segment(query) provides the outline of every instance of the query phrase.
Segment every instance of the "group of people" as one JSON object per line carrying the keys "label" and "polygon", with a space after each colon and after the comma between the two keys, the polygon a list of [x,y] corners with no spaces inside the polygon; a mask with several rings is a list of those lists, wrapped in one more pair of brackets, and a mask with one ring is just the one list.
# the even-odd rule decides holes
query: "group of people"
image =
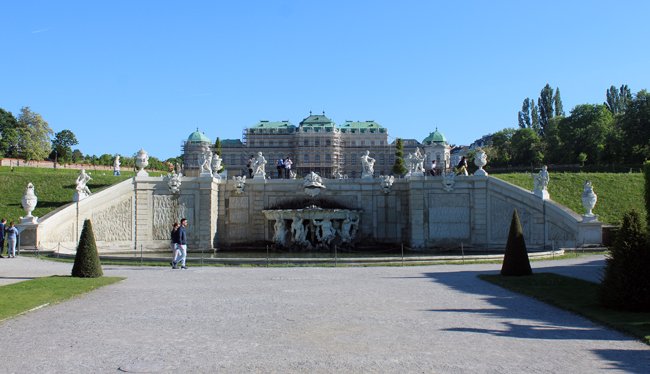
{"label": "group of people", "polygon": [[183,218],[179,223],[174,221],[171,233],[171,246],[173,257],[173,259],[171,263],[172,269],[178,269],[180,264],[180,269],[187,269],[186,263],[187,251],[187,234],[186,230],[187,226],[187,219]]}
{"label": "group of people", "polygon": [[[457,175],[463,175],[467,176],[468,172],[467,168],[468,166],[467,161],[465,156],[462,156],[461,160],[459,162],[455,168],[454,170]],[[439,175],[440,171],[438,167],[437,162],[436,160],[432,160],[431,166],[429,170],[429,174],[433,176]]]}
{"label": "group of people", "polygon": [[4,258],[3,254],[6,240],[7,244],[7,258],[15,258],[16,254],[16,247],[17,239],[19,232],[12,220],[7,226],[7,221],[4,217],[0,221],[0,258]]}
{"label": "group of people", "polygon": [[289,156],[284,159],[280,158],[279,158],[276,163],[277,174],[278,178],[287,178],[287,179],[291,177],[291,171],[293,163]]}

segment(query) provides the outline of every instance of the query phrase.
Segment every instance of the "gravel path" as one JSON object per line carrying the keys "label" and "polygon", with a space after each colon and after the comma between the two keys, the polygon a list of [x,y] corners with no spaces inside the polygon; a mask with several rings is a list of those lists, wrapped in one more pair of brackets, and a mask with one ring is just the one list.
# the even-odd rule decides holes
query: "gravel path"
{"label": "gravel path", "polygon": [[[511,373],[515,372],[538,373],[592,373],[598,371],[646,373],[650,367],[650,348],[642,343],[571,314],[478,280],[476,274],[499,271],[499,264],[482,265],[442,265],[415,267],[319,268],[237,268],[193,267],[187,270],[154,267],[104,266],[105,275],[127,276],[126,280],[64,303],[52,306],[0,323],[0,345],[6,351],[0,362],[0,372],[11,373],[154,372],[367,373]],[[574,274],[587,279],[598,279],[603,257],[596,256],[560,261],[533,262],[534,270]],[[68,274],[72,265],[17,258],[13,265],[5,265],[6,260],[0,260],[0,279],[4,278],[8,268],[24,266],[22,273],[37,277],[36,270],[51,265],[53,273]]]}

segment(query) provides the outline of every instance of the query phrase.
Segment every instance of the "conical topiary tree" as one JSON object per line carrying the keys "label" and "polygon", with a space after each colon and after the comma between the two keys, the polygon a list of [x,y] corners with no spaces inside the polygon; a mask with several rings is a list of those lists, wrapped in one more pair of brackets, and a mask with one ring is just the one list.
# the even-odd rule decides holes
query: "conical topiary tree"
{"label": "conical topiary tree", "polygon": [[501,271],[501,275],[506,276],[518,276],[531,275],[532,271],[529,260],[522,228],[518,214],[515,208],[512,218],[503,262]]}
{"label": "conical topiary tree", "polygon": [[95,278],[103,276],[102,268],[100,263],[93,231],[91,221],[86,218],[82,231],[76,253],[75,260],[72,270],[72,277]]}

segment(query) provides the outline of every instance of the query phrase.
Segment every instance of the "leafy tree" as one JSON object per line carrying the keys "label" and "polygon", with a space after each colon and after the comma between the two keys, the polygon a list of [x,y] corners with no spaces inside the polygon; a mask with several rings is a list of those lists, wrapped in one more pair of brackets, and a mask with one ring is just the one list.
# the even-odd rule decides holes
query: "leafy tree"
{"label": "leafy tree", "polygon": [[579,162],[581,166],[585,166],[584,165],[588,158],[588,156],[586,153],[582,152],[580,152],[577,157],[577,161]]}
{"label": "leafy tree", "polygon": [[555,113],[554,110],[554,94],[553,90],[549,84],[546,84],[544,88],[541,90],[540,95],[538,102],[539,115],[540,127],[540,135],[543,135],[549,120],[553,118]]}
{"label": "leafy tree", "polygon": [[511,145],[513,156],[513,163],[521,165],[530,163],[537,164],[541,163],[543,160],[543,148],[540,136],[531,128],[527,128],[523,129],[518,129],[512,134]]}
{"label": "leafy tree", "polygon": [[563,108],[562,100],[561,100],[559,88],[556,87],[555,94],[553,100],[555,113],[554,111],[555,116],[565,116],[565,114]]}
{"label": "leafy tree", "polygon": [[52,148],[56,153],[55,157],[62,161],[67,162],[71,161],[72,155],[72,146],[78,144],[75,134],[71,131],[66,129],[59,132],[55,134],[54,140],[52,142]]}
{"label": "leafy tree", "polygon": [[623,135],[623,142],[629,147],[626,156],[628,162],[641,162],[650,158],[650,93],[645,90],[641,90],[629,104],[625,112],[620,120],[620,125]]}
{"label": "leafy tree", "polygon": [[19,138],[18,127],[18,122],[11,112],[5,110],[0,107],[0,156],[9,157],[18,157],[18,142]]}
{"label": "leafy tree", "polygon": [[583,153],[589,156],[593,163],[598,163],[603,161],[607,145],[606,142],[614,128],[614,119],[611,113],[604,105],[583,104],[575,107],[569,116],[561,120],[559,132],[564,145],[565,156],[564,161],[571,162],[577,160],[578,154]]}
{"label": "leafy tree", "polygon": [[544,137],[542,141],[545,148],[544,158],[547,163],[561,163],[565,157],[565,149],[563,141],[560,135],[559,126],[563,117],[555,117],[549,121]]}
{"label": "leafy tree", "polygon": [[407,171],[403,157],[403,143],[401,139],[397,137],[396,141],[396,145],[395,160],[394,164],[392,168],[392,172],[397,175],[404,175]]}
{"label": "leafy tree", "polygon": [[516,130],[511,128],[506,128],[491,135],[491,142],[489,146],[484,148],[491,165],[508,165],[512,160],[512,137]]}
{"label": "leafy tree", "polygon": [[632,100],[632,95],[630,90],[627,85],[623,85],[618,89],[612,85],[606,92],[606,100],[605,104],[612,114],[616,115],[625,113],[628,106]]}
{"label": "leafy tree", "polygon": [[82,162],[84,157],[82,153],[79,149],[74,149],[71,155],[71,161],[74,163],[78,163]]}
{"label": "leafy tree", "polygon": [[539,115],[537,107],[535,104],[534,100],[531,100],[531,107],[532,105],[531,114],[531,126],[538,134],[541,132]]}
{"label": "leafy tree", "polygon": [[514,209],[510,226],[508,238],[501,270],[501,275],[506,276],[520,276],[531,275],[532,271],[529,260],[522,228],[518,214],[516,209]]}
{"label": "leafy tree", "polygon": [[98,255],[94,234],[90,219],[85,219],[78,246],[76,252],[75,259],[71,274],[73,277],[96,278],[103,276],[103,272]]}
{"label": "leafy tree", "polygon": [[[530,128],[531,126],[531,118],[530,114],[531,106],[531,100],[527,97],[523,102],[522,106],[522,110],[518,113],[518,123],[520,128]],[[534,105],[534,100],[533,102],[533,107]]]}
{"label": "leafy tree", "polygon": [[29,107],[23,107],[18,118],[19,134],[19,150],[21,158],[27,161],[32,160],[43,160],[48,156],[51,150],[50,138],[53,132],[46,121],[42,118],[40,114],[31,111]]}

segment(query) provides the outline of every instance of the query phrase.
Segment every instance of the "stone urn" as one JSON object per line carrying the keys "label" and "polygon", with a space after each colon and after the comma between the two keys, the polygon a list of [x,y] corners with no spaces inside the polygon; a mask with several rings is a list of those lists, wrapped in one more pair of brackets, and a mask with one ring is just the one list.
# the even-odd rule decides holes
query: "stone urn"
{"label": "stone urn", "polygon": [[37,217],[32,216],[32,213],[35,208],[37,204],[38,199],[34,192],[34,185],[30,182],[27,186],[24,195],[22,199],[22,206],[26,213],[26,216],[21,218],[21,223],[36,223]]}
{"label": "stone urn", "polygon": [[473,175],[486,176],[489,174],[482,168],[487,164],[487,156],[485,152],[483,150],[479,149],[476,153],[474,158],[474,162],[478,169]]}
{"label": "stone urn", "polygon": [[144,149],[140,149],[137,154],[135,158],[135,162],[136,166],[138,169],[137,176],[148,176],[148,173],[144,170],[148,165],[148,158],[149,158],[148,154]]}
{"label": "stone urn", "polygon": [[584,189],[582,195],[582,202],[584,209],[585,207],[585,212],[584,217],[592,220],[596,218],[596,216],[592,211],[596,204],[597,200],[597,196],[593,190],[593,187],[591,181],[585,181],[584,185]]}

